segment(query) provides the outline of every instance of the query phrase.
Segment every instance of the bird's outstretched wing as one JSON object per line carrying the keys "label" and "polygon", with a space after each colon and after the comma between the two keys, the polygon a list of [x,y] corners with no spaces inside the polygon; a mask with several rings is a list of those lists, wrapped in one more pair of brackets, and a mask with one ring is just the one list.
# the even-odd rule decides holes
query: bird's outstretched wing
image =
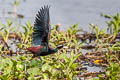
{"label": "bird's outstretched wing", "polygon": [[50,23],[49,10],[50,7],[48,5],[43,7],[38,11],[38,15],[37,13],[36,17],[33,30],[32,39],[32,44],[35,45],[47,44],[48,46],[48,40],[50,39],[48,39],[50,31]]}

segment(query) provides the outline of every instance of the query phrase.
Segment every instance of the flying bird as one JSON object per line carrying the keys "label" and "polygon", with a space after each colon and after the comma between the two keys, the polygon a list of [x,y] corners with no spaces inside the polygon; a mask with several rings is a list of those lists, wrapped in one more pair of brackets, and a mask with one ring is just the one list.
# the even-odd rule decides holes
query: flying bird
{"label": "flying bird", "polygon": [[39,56],[45,56],[51,54],[52,54],[58,51],[59,48],[60,50],[63,46],[64,45],[59,45],[58,47],[54,49],[49,46],[50,32],[51,27],[50,23],[49,8],[50,8],[47,4],[47,6],[40,7],[42,8],[38,11],[38,15],[37,13],[36,16],[33,29],[32,38],[32,46],[26,49],[29,51],[33,53],[33,58]]}

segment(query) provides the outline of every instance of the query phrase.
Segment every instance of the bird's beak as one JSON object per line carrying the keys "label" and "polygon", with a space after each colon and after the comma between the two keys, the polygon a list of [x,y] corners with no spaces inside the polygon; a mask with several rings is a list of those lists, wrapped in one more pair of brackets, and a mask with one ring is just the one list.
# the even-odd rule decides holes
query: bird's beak
{"label": "bird's beak", "polygon": [[63,48],[63,45],[58,45],[57,48],[59,49]]}

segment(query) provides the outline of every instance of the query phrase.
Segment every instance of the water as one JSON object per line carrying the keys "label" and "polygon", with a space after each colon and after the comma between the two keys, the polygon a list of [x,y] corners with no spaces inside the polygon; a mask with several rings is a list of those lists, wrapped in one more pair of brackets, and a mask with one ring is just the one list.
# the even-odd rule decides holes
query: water
{"label": "water", "polygon": [[[27,23],[25,22],[29,20],[33,23],[34,22],[34,18],[37,12],[40,8],[41,6],[46,5],[51,5],[50,11],[51,23],[54,24],[60,23],[61,25],[62,30],[66,29],[71,25],[78,23],[80,27],[88,31],[88,29],[89,23],[93,23],[98,25],[100,29],[101,28],[106,29],[105,18],[101,17],[100,14],[102,13],[106,14],[115,15],[116,12],[119,12],[120,6],[120,0],[20,0],[20,2],[17,8],[17,13],[22,14],[26,17],[20,21],[22,24]],[[0,0],[0,22],[4,23],[5,22],[5,18],[9,18],[7,17],[11,16],[6,13],[9,11],[13,11],[13,1],[15,0]]]}

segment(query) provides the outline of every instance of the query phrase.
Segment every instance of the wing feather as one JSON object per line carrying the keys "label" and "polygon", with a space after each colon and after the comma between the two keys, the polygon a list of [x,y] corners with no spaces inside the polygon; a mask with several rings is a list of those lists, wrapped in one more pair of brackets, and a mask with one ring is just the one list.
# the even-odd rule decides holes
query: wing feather
{"label": "wing feather", "polygon": [[32,40],[32,44],[35,45],[39,45],[44,44],[42,43],[48,44],[48,36],[50,32],[50,23],[49,10],[50,7],[48,5],[43,7],[38,11],[38,14],[36,14],[36,17],[34,25],[32,37],[33,39]]}

